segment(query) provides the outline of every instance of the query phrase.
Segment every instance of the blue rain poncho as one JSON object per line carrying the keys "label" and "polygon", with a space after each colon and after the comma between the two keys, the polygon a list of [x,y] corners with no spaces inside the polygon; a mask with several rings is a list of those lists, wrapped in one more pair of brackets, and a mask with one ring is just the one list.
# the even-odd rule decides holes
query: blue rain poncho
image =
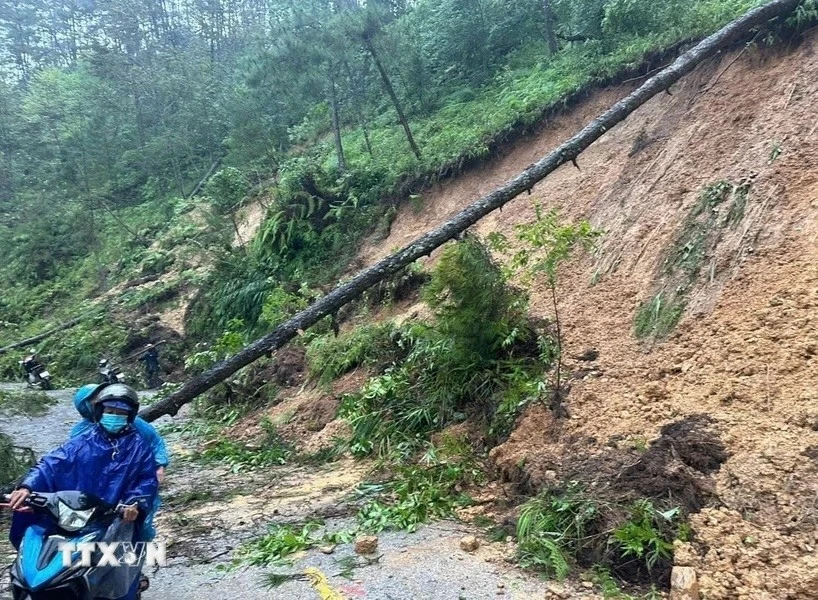
{"label": "blue rain poncho", "polygon": [[[109,504],[136,504],[140,512],[136,525],[139,531],[147,515],[152,512],[157,497],[158,485],[154,455],[149,445],[137,432],[133,426],[129,426],[120,434],[110,435],[100,426],[95,426],[85,434],[72,438],[61,446],[42,457],[23,479],[20,485],[33,491],[50,492],[76,490],[97,496]],[[11,534],[11,542],[16,546],[19,542],[28,519],[16,519],[19,513],[15,513]]]}
{"label": "blue rain poncho", "polygon": [[[153,451],[157,467],[167,467],[169,463],[169,454],[165,442],[153,426],[137,416],[133,424],[137,431],[150,445]],[[91,409],[89,398],[98,386],[92,384],[81,387],[74,396],[74,406],[84,419],[72,427],[70,436],[75,437],[91,429],[94,425],[91,418]]]}

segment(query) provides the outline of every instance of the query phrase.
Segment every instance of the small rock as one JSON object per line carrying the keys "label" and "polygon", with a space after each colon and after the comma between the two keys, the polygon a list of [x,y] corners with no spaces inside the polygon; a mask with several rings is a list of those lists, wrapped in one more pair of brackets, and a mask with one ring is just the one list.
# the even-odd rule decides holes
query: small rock
{"label": "small rock", "polygon": [[327,545],[319,546],[319,550],[324,554],[331,554],[335,551],[336,545],[332,544],[331,545]]}
{"label": "small rock", "polygon": [[355,544],[355,552],[362,555],[369,554],[373,554],[377,550],[378,544],[378,538],[375,536],[362,536],[357,538]]}
{"label": "small rock", "polygon": [[470,553],[475,551],[479,548],[480,544],[479,540],[473,535],[463,537],[460,541],[460,546],[461,550],[465,551]]}
{"label": "small rock", "polygon": [[570,597],[572,594],[560,586],[552,583],[548,585],[546,589],[548,594],[552,597],[563,599],[571,598]]}
{"label": "small rock", "polygon": [[671,583],[670,600],[700,600],[699,586],[696,575],[695,569],[691,567],[684,567],[674,566],[671,572]]}

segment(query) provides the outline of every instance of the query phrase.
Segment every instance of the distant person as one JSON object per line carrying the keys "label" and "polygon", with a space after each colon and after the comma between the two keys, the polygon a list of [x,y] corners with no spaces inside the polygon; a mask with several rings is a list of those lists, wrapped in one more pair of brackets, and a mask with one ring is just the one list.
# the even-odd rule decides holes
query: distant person
{"label": "distant person", "polygon": [[158,380],[159,366],[159,356],[158,349],[152,344],[150,343],[145,346],[145,352],[139,357],[139,361],[145,363],[146,378],[148,387],[153,388],[158,387],[160,383]]}
{"label": "distant person", "polygon": [[24,368],[27,374],[33,373],[37,367],[43,364],[40,362],[35,349],[30,348],[27,355],[22,362]]}

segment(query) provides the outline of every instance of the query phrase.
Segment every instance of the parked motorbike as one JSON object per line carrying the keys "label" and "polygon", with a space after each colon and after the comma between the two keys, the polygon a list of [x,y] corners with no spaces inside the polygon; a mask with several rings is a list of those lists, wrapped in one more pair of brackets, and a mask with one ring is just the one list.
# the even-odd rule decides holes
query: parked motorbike
{"label": "parked motorbike", "polygon": [[101,359],[99,362],[98,375],[98,383],[125,383],[126,376],[119,367],[113,365],[106,359]]}
{"label": "parked motorbike", "polygon": [[53,388],[51,380],[51,375],[42,363],[37,360],[32,354],[19,362],[24,372],[25,381],[31,386],[44,390],[49,390]]}
{"label": "parked motorbike", "polygon": [[[80,551],[72,553],[72,566],[65,566],[61,544],[66,543],[80,544],[105,543],[131,541],[133,534],[133,523],[127,523],[120,518],[120,507],[114,507],[91,495],[76,491],[63,491],[54,493],[32,492],[25,502],[28,510],[45,517],[39,522],[29,525],[19,546],[19,552],[10,570],[13,600],[95,600],[101,598],[116,599],[126,595],[135,578],[139,577],[146,553],[140,545],[120,544],[115,555],[120,564],[99,566],[102,553],[97,550],[91,553],[91,566],[83,566]],[[3,502],[8,503],[10,496],[3,496]]]}

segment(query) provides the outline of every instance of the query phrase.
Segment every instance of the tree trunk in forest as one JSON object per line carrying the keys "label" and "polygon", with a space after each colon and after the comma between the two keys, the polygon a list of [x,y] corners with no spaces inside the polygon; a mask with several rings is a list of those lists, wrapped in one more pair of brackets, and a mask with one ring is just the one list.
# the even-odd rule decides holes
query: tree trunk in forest
{"label": "tree trunk in forest", "polygon": [[395,108],[406,135],[407,139],[414,154],[420,161],[421,157],[421,153],[415,141],[405,115],[390,79],[377,53],[371,40],[366,37],[364,43],[373,60],[380,75],[385,88]]}
{"label": "tree trunk in forest", "polygon": [[359,120],[363,133],[366,147],[370,157],[374,158],[374,154],[371,143],[369,133],[369,129],[367,124],[366,117],[363,113],[359,113]]}
{"label": "tree trunk in forest", "polygon": [[555,31],[555,19],[551,0],[543,0],[543,7],[545,19],[545,28],[546,38],[550,54],[553,55],[557,53],[559,49]]}
{"label": "tree trunk in forest", "polygon": [[347,166],[343,148],[340,125],[339,106],[336,89],[335,76],[333,71],[334,67],[330,65],[329,80],[329,88],[331,104],[331,118],[337,157],[339,171],[343,173],[347,171]]}
{"label": "tree trunk in forest", "polygon": [[180,407],[254,361],[280,348],[299,333],[358,297],[366,290],[447,242],[533,186],[562,165],[573,161],[595,141],[656,95],[664,91],[722,48],[771,19],[789,13],[799,5],[802,0],[774,0],[747,13],[699,43],[637,89],[600,115],[578,133],[499,188],[470,205],[451,219],[387,258],[360,272],[349,282],[337,288],[269,333],[185,384],[165,399],[157,402],[143,411],[140,415],[150,422],[165,414],[175,415]]}
{"label": "tree trunk in forest", "polygon": [[86,314],[86,315],[72,319],[67,322],[57,326],[40,334],[0,348],[0,355],[14,349],[30,345],[38,342],[54,334],[75,326],[90,316],[90,314]]}

